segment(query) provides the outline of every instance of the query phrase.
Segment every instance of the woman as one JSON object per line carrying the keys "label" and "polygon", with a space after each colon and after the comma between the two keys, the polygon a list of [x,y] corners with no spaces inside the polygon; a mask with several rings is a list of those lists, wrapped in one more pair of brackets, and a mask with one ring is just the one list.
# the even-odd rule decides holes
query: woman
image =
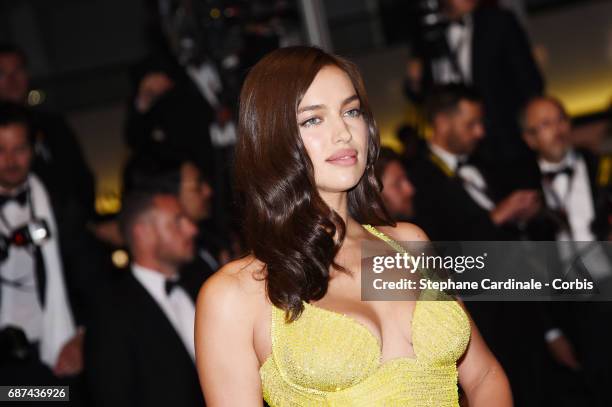
{"label": "woman", "polygon": [[196,330],[197,365],[208,406],[260,406],[262,394],[270,406],[362,405],[457,406],[457,376],[471,406],[512,405],[505,375],[461,305],[455,301],[360,301],[360,247],[363,240],[410,241],[427,240],[422,230],[408,223],[393,224],[383,208],[373,167],[379,148],[379,139],[361,78],[354,64],[311,47],[294,47],[276,50],[261,60],[249,73],[241,93],[239,139],[236,151],[236,180],[244,201],[244,228],[250,254],[225,266],[202,287],[197,303]]}

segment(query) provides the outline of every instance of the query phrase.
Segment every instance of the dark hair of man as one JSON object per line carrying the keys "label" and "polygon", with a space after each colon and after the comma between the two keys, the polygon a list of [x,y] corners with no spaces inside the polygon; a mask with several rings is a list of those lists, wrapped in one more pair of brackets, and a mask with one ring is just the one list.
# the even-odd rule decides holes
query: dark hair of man
{"label": "dark hair of man", "polygon": [[426,100],[425,108],[429,122],[433,123],[434,119],[440,114],[452,114],[457,110],[461,101],[469,101],[475,103],[481,103],[481,98],[477,92],[472,88],[461,84],[448,84],[438,86],[432,89]]}
{"label": "dark hair of man", "polygon": [[13,43],[5,42],[0,42],[0,56],[2,56],[8,54],[14,54],[18,56],[22,61],[24,65],[27,64],[27,57],[22,49],[17,45]]}
{"label": "dark hair of man", "polygon": [[[368,131],[366,171],[358,184],[348,192],[349,215],[362,224],[393,225],[379,194],[380,188],[374,172],[374,166],[380,145],[378,133],[367,98],[363,81],[355,65],[345,59],[331,55],[317,48],[299,46],[279,49],[270,53],[254,66],[247,76],[240,95],[239,135],[235,153],[235,177],[238,197],[242,206],[244,235],[247,246],[255,257],[265,264],[265,278],[268,297],[274,305],[285,310],[287,321],[296,320],[303,310],[303,303],[322,298],[327,293],[330,266],[342,272],[347,271],[333,261],[345,238],[346,226],[340,216],[327,205],[320,196],[315,183],[313,166],[301,138],[296,116],[299,104],[318,72],[325,66],[336,66],[349,76],[361,103],[361,109]],[[337,231],[338,239],[334,240]]]}
{"label": "dark hair of man", "polygon": [[10,102],[0,101],[0,127],[5,127],[9,125],[16,124],[22,125],[27,129],[28,141],[31,145],[33,142],[30,125],[28,112],[26,108],[20,105]]}
{"label": "dark hair of man", "polygon": [[376,175],[381,183],[382,185],[382,178],[387,167],[391,162],[397,161],[401,166],[402,162],[401,157],[395,151],[388,147],[381,147],[378,158],[375,165],[375,171]]}
{"label": "dark hair of man", "polygon": [[195,165],[193,161],[188,158],[146,152],[137,154],[130,158],[124,169],[123,178],[123,192],[127,193],[132,190],[143,190],[166,194],[178,195],[180,190],[183,164],[190,163]]}
{"label": "dark hair of man", "polygon": [[131,250],[133,247],[133,242],[132,235],[134,226],[138,221],[141,216],[154,207],[154,198],[160,194],[153,191],[147,190],[134,190],[123,196],[121,210],[118,218],[120,231],[128,246]]}

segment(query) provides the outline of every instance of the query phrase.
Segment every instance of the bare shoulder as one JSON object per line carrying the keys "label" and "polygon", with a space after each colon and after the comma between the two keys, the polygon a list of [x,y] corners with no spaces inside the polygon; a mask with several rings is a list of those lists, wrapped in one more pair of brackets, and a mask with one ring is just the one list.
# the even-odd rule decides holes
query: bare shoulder
{"label": "bare shoulder", "polygon": [[228,263],[211,276],[202,287],[199,292],[196,307],[199,312],[213,312],[218,315],[242,313],[249,309],[255,311],[266,302],[264,264],[252,256],[247,256]]}
{"label": "bare shoulder", "polygon": [[388,236],[397,241],[428,241],[429,239],[424,231],[418,226],[414,224],[406,222],[397,222],[395,227],[387,226],[377,226],[378,229]]}

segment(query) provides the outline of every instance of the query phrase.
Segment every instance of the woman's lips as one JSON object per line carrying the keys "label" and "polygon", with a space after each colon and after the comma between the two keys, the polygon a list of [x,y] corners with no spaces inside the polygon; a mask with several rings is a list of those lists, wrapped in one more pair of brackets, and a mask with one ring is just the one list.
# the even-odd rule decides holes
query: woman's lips
{"label": "woman's lips", "polygon": [[346,150],[341,150],[335,153],[326,160],[328,162],[335,165],[346,166],[354,165],[357,161],[357,154],[356,150],[352,149],[344,149]]}

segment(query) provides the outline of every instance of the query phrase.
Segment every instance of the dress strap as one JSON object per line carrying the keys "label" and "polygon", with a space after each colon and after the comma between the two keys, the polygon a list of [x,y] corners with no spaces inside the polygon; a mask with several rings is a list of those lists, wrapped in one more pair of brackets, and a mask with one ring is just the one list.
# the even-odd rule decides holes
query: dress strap
{"label": "dress strap", "polygon": [[405,248],[401,246],[398,242],[394,240],[373,226],[368,224],[364,224],[363,226],[366,230],[372,234],[385,242],[390,246],[397,251],[401,253],[408,253]]}
{"label": "dress strap", "polygon": [[[363,227],[369,232],[385,242],[394,249],[399,252],[409,254],[409,252],[397,242],[373,226],[368,224],[364,224]],[[418,300],[448,300],[454,298],[454,296],[442,291],[435,289],[430,289],[420,290]],[[433,280],[440,280],[440,276],[437,275],[430,270],[419,266],[419,272],[421,275]]]}

